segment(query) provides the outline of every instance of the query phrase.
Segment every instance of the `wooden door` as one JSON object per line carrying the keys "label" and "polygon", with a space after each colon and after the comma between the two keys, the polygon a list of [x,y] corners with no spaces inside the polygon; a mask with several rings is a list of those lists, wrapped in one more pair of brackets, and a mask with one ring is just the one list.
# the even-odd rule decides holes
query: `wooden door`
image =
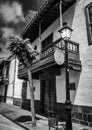
{"label": "wooden door", "polygon": [[42,111],[41,109],[42,113],[46,113],[45,114],[49,111],[49,84],[48,80],[41,80],[41,92],[42,96],[41,94],[42,107]]}
{"label": "wooden door", "polygon": [[23,81],[22,90],[22,99],[26,99],[27,97],[27,81],[25,81],[24,83]]}
{"label": "wooden door", "polygon": [[8,85],[3,86],[5,87],[5,91],[4,98],[4,102],[6,102],[7,93]]}
{"label": "wooden door", "polygon": [[48,113],[48,111],[53,110],[55,107],[56,97],[56,93],[55,86],[56,88],[55,80],[55,76],[46,75],[46,77],[43,76],[41,80],[41,113],[45,114],[46,116]]}

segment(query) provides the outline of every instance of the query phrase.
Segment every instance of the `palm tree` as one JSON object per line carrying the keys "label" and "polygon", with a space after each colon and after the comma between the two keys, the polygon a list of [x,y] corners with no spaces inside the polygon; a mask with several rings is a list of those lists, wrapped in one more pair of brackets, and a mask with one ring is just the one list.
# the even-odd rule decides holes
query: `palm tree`
{"label": "palm tree", "polygon": [[8,48],[12,53],[12,56],[16,56],[19,60],[24,66],[27,70],[28,74],[28,77],[30,89],[30,93],[31,101],[30,99],[31,103],[30,102],[31,106],[32,120],[32,126],[36,126],[36,121],[35,116],[36,118],[35,114],[34,101],[33,83],[31,71],[32,70],[28,67],[31,66],[32,63],[38,53],[38,52],[34,50],[32,45],[31,44],[29,39],[26,39],[24,40],[18,36],[12,36],[10,37],[9,38],[9,42],[10,44]]}

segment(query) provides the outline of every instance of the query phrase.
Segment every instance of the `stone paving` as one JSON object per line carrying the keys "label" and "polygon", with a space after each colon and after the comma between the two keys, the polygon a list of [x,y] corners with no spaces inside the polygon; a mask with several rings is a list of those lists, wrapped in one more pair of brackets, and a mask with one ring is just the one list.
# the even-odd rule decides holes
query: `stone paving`
{"label": "stone paving", "polygon": [[[49,130],[48,123],[48,118],[44,117],[40,115],[36,114],[37,120],[36,122],[37,126],[33,128],[31,122],[31,113],[30,111],[27,111],[16,106],[3,103],[0,103],[0,114],[4,115],[6,117],[14,122],[18,124],[24,128],[26,129],[24,130]],[[92,130],[92,128],[90,127],[85,126],[80,124],[75,123],[71,123],[73,124],[73,130]],[[60,128],[57,130],[63,130],[63,128],[64,122],[59,122],[58,128]],[[21,119],[19,118],[24,118],[25,120],[25,121],[20,121],[17,119]],[[30,117],[29,119],[27,118],[29,120],[26,120],[26,116],[27,117]],[[54,130],[53,128],[50,130]]]}
{"label": "stone paving", "polygon": [[1,115],[0,116],[0,130],[25,130],[25,129],[14,123],[8,119]]}

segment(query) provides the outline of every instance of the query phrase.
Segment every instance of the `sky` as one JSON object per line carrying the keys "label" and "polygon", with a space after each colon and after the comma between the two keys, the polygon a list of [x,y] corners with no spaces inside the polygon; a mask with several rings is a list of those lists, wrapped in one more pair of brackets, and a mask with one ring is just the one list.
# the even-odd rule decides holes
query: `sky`
{"label": "sky", "polygon": [[7,53],[6,52],[5,47],[6,49],[8,45],[6,41],[7,37],[11,35],[15,35],[20,33],[25,25],[25,24],[28,19],[25,20],[25,18],[28,14],[28,16],[33,17],[39,9],[41,6],[46,0],[0,0],[0,46],[2,49],[0,51],[0,55],[3,52]]}
{"label": "sky", "polygon": [[45,0],[17,0],[20,1],[22,4],[23,2],[23,7],[25,10],[29,10],[27,9],[31,10],[29,9],[36,10],[36,12]]}

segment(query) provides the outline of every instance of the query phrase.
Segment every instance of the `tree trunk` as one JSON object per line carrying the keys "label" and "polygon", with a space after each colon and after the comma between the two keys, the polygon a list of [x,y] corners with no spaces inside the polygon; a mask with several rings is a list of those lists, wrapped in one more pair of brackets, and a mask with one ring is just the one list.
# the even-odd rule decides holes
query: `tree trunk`
{"label": "tree trunk", "polygon": [[36,125],[36,117],[35,113],[34,100],[34,96],[33,87],[33,83],[31,71],[28,67],[28,71],[27,69],[28,73],[28,77],[30,90],[30,94],[31,102],[30,100],[31,104],[31,108],[32,118],[32,126],[35,127]]}

